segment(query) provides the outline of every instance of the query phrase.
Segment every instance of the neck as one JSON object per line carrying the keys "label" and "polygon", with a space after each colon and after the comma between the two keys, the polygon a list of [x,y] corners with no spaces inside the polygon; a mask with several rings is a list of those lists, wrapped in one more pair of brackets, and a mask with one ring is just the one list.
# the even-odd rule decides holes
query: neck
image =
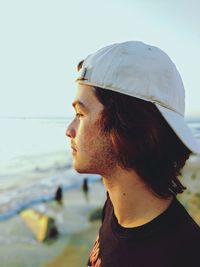
{"label": "neck", "polygon": [[127,171],[119,168],[112,174],[107,177],[103,177],[103,182],[108,192],[114,208],[114,212],[119,224],[125,227],[134,227],[142,225],[150,221],[159,215],[166,210],[172,201],[173,197],[166,199],[162,199],[157,196],[143,183],[141,178],[137,175],[135,171]]}

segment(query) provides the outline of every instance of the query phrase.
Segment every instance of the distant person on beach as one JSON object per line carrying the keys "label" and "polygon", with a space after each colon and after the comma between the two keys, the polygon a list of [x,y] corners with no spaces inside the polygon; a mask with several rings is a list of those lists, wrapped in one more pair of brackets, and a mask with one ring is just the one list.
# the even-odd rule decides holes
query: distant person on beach
{"label": "distant person on beach", "polygon": [[61,186],[58,186],[58,187],[55,194],[55,200],[60,203],[62,202],[62,190]]}
{"label": "distant person on beach", "polygon": [[88,179],[86,178],[84,178],[82,186],[82,188],[84,192],[84,193],[88,193],[89,188],[88,187]]}
{"label": "distant person on beach", "polygon": [[93,248],[89,257],[88,266],[103,267],[186,267],[199,265],[200,228],[177,199],[177,194],[182,193],[185,188],[179,179],[181,171],[191,153],[200,154],[200,147],[191,133],[184,120],[185,105],[184,100],[185,93],[183,83],[174,63],[163,51],[156,47],[140,42],[130,41],[107,46],[90,55],[78,64],[77,93],[73,105],[76,115],[66,131],[66,135],[71,139],[71,144],[74,168],[80,173],[94,173],[103,176],[103,182],[107,192],[107,199],[103,209],[101,226]]}

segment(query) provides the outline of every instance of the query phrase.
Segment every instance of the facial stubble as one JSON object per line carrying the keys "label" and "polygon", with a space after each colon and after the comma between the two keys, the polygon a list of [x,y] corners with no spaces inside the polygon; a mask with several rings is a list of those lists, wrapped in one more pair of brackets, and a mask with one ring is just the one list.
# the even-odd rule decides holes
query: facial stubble
{"label": "facial stubble", "polygon": [[87,145],[86,143],[85,151],[90,151],[89,155],[88,156],[88,161],[87,161],[82,164],[81,165],[81,161],[78,162],[78,155],[77,158],[77,165],[75,162],[74,167],[78,173],[93,173],[98,174],[102,176],[108,176],[113,173],[116,167],[117,163],[117,159],[116,152],[110,139],[109,135],[101,131],[99,131],[97,135],[91,138],[89,143]]}

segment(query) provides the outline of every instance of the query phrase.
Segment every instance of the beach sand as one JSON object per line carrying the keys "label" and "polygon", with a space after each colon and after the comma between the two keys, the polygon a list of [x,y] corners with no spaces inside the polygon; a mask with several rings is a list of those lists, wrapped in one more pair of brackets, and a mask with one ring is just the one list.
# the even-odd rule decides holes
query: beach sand
{"label": "beach sand", "polygon": [[200,157],[192,156],[191,156],[189,161],[186,164],[182,171],[182,176],[180,179],[183,184],[187,188],[184,192],[184,193],[178,195],[178,197],[177,197],[181,203],[182,203],[189,213],[198,224],[200,225]]}
{"label": "beach sand", "polygon": [[71,267],[86,266],[90,249],[96,236],[100,225],[100,221],[89,222],[88,218],[91,212],[98,208],[103,206],[106,198],[106,194],[103,186],[101,182],[97,182],[89,186],[91,187],[86,197],[81,188],[79,188],[65,192],[63,196],[63,204],[61,205],[55,201],[48,202],[33,206],[32,208],[54,218],[59,232],[59,237],[51,242],[39,242],[21,218],[20,215],[15,216],[8,220],[0,222],[0,266],[3,267],[52,267],[69,266]]}
{"label": "beach sand", "polygon": [[[25,224],[19,215],[5,221],[0,222],[0,267],[56,267],[77,267],[86,266],[89,253],[98,231],[100,225],[100,221],[89,222],[88,218],[90,213],[98,207],[102,207],[106,198],[105,189],[100,181],[91,185],[89,193],[87,197],[80,188],[65,192],[62,206],[54,201],[44,203],[31,207],[56,219],[55,222],[60,234],[58,238],[51,242],[39,242]],[[183,170],[181,180],[188,189],[183,193],[177,197],[183,204],[194,219],[200,226],[200,161],[198,157],[190,160]]]}

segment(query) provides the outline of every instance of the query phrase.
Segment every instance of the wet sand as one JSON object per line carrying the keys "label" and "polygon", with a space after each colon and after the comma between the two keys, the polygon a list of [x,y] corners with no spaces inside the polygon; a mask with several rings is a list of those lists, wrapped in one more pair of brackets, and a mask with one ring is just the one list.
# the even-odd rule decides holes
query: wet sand
{"label": "wet sand", "polygon": [[59,232],[59,237],[51,242],[39,242],[21,218],[20,214],[6,221],[0,221],[0,267],[50,267],[68,266],[72,267],[79,266],[86,266],[89,251],[93,243],[99,228],[100,221],[89,222],[88,218],[91,212],[100,207],[102,207],[105,201],[106,197],[105,191],[101,182],[97,182],[91,186],[87,196],[83,192],[81,188],[66,192],[64,192],[63,199],[63,204],[61,205],[54,201],[49,202],[34,206],[32,208],[54,218]]}

